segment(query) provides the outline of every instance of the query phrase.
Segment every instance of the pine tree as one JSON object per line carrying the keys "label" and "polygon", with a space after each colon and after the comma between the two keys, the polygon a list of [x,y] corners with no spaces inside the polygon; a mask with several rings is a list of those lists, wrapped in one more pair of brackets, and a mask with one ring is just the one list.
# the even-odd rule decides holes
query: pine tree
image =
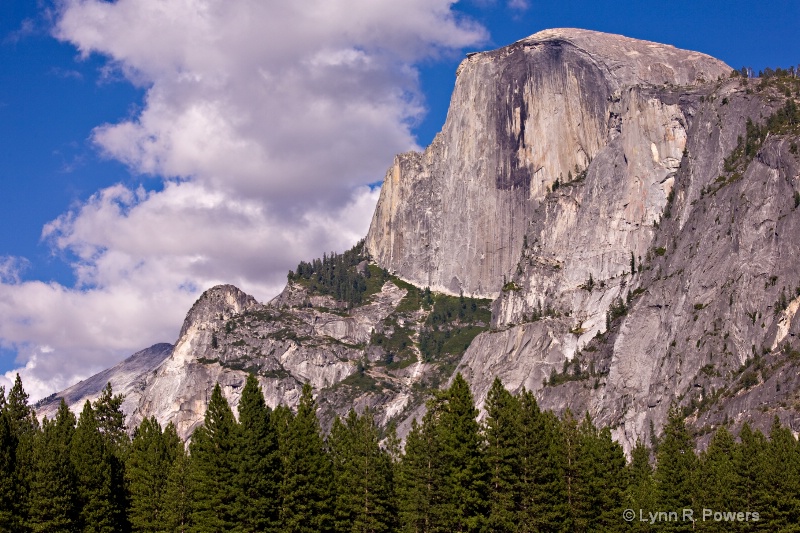
{"label": "pine tree", "polygon": [[31,479],[28,515],[28,526],[32,532],[69,532],[75,529],[77,518],[77,510],[75,504],[78,495],[74,469],[70,457],[70,448],[75,429],[76,419],[62,398],[55,419],[51,421],[44,419],[41,432],[35,438],[33,452],[34,459]]}
{"label": "pine tree", "polygon": [[746,422],[740,432],[740,444],[735,455],[734,468],[738,475],[739,482],[735,491],[736,499],[733,506],[737,509],[756,511],[760,512],[760,521],[747,528],[751,530],[773,531],[772,522],[775,518],[775,510],[770,508],[767,490],[767,474],[769,470],[767,462],[767,440],[760,431],[752,431]]}
{"label": "pine tree", "polygon": [[283,528],[283,517],[287,516],[288,510],[286,507],[285,490],[286,469],[289,461],[289,434],[294,418],[294,414],[290,408],[280,403],[272,412],[270,420],[270,425],[277,439],[278,464],[280,476],[280,481],[278,487],[278,503],[279,507],[278,514],[279,526]]}
{"label": "pine tree", "polygon": [[172,425],[169,432],[163,432],[154,416],[142,421],[135,431],[126,465],[126,476],[130,498],[129,520],[134,531],[153,532],[162,530],[163,525],[163,514],[164,494],[170,469],[177,456],[182,450],[182,445]]}
{"label": "pine tree", "polygon": [[237,450],[238,472],[236,480],[236,489],[239,497],[237,512],[242,524],[243,531],[249,532],[277,530],[279,523],[279,487],[282,477],[276,432],[271,422],[271,410],[266,406],[261,388],[254,374],[249,374],[238,406],[239,418],[239,429]]}
{"label": "pine tree", "polygon": [[107,448],[99,429],[92,404],[87,400],[79,419],[71,443],[70,454],[78,485],[79,528],[84,531],[113,533],[120,530],[116,527],[115,496],[112,492],[113,484],[111,452]]}
{"label": "pine tree", "polygon": [[627,484],[625,477],[627,473],[625,455],[620,445],[613,441],[609,428],[598,431],[587,414],[579,429],[579,441],[577,463],[577,474],[574,503],[577,531],[617,531],[625,525],[619,520],[624,508],[624,491]]}
{"label": "pine tree", "polygon": [[507,391],[500,380],[496,377],[487,395],[486,404],[487,417],[485,422],[486,450],[486,464],[489,473],[488,496],[490,509],[487,528],[496,532],[508,532],[517,530],[519,523],[518,511],[520,503],[520,487],[521,459],[519,438],[521,433],[519,400]]}
{"label": "pine tree", "polygon": [[[723,425],[716,432],[710,441],[708,449],[700,456],[698,472],[695,481],[698,499],[703,508],[718,510],[734,509],[736,504],[735,497],[735,489],[738,483],[738,476],[734,467],[736,446],[733,438]],[[710,531],[726,531],[730,530],[730,524],[709,521],[704,527]]]}
{"label": "pine tree", "polygon": [[235,451],[237,436],[237,425],[232,411],[217,382],[213,390],[204,419],[204,424],[194,432],[190,446],[192,469],[192,482],[194,493],[192,514],[193,530],[198,532],[239,531],[239,517],[235,516],[237,494],[234,480],[238,472]]}
{"label": "pine tree", "polygon": [[16,374],[15,382],[8,394],[5,404],[5,409],[8,414],[12,425],[13,431],[19,435],[28,431],[35,425],[33,422],[34,413],[28,402],[30,397],[24,390],[20,376]]}
{"label": "pine tree", "polygon": [[[17,442],[16,436],[13,430],[9,415],[4,407],[0,411],[0,531],[12,531],[17,523],[16,501],[15,457]],[[0,386],[0,395],[4,396],[4,391]]]}
{"label": "pine tree", "polygon": [[519,397],[521,412],[521,440],[520,445],[522,466],[520,476],[520,532],[544,532],[561,531],[567,516],[567,504],[566,487],[563,463],[564,450],[560,421],[550,412],[541,413],[534,395],[529,391],[523,390]]}
{"label": "pine tree", "polygon": [[125,479],[125,464],[130,444],[125,423],[125,416],[121,408],[124,399],[123,395],[114,395],[111,384],[107,383],[99,398],[92,405],[98,429],[102,438],[104,451],[110,464],[111,523],[116,531],[124,531],[130,528],[127,518],[128,510],[128,503]]}
{"label": "pine tree", "polygon": [[29,396],[24,389],[19,375],[17,373],[14,384],[8,393],[5,404],[5,408],[12,435],[11,439],[12,447],[11,455],[13,459],[13,494],[11,504],[11,520],[10,529],[15,530],[22,530],[26,521],[25,516],[29,506],[27,499],[30,493],[30,486],[33,468],[33,450],[34,440],[39,429],[39,424],[33,410],[28,403]]}
{"label": "pine tree", "polygon": [[443,470],[443,502],[434,509],[439,515],[439,521],[446,530],[455,532],[468,531],[479,531],[483,526],[483,520],[486,513],[486,494],[487,486],[482,439],[477,418],[478,413],[469,386],[459,372],[449,388],[442,393],[442,401],[439,405],[438,426],[437,436],[441,442],[441,458]]}
{"label": "pine tree", "polygon": [[[670,409],[667,423],[664,429],[664,434],[659,443],[655,476],[657,487],[657,505],[660,510],[681,512],[682,509],[693,509],[693,498],[694,492],[693,479],[697,461],[693,449],[693,443],[684,422],[683,418],[677,405],[673,405]],[[675,522],[668,522],[663,524],[665,530],[686,531],[691,531],[693,523],[681,521]]]}
{"label": "pine tree", "polygon": [[429,408],[421,425],[414,418],[405,445],[405,452],[397,468],[396,491],[401,531],[419,533],[437,531],[439,527],[433,512],[434,506],[439,504],[441,497],[440,493],[443,485],[440,444],[437,438],[433,420],[434,411]]}
{"label": "pine tree", "polygon": [[766,451],[767,459],[767,493],[769,500],[769,506],[773,511],[770,522],[770,526],[781,531],[800,531],[800,448],[790,429],[783,427],[776,416],[770,432],[770,440]]}
{"label": "pine tree", "polygon": [[296,416],[290,421],[285,448],[284,479],[282,485],[282,515],[281,519],[283,530],[290,533],[323,532],[328,531],[332,528],[331,499],[331,482],[332,476],[330,460],[326,453],[316,412],[316,403],[313,398],[311,386],[307,382],[303,388]]}
{"label": "pine tree", "polygon": [[653,527],[648,523],[639,520],[639,515],[648,516],[652,512],[656,512],[655,493],[655,483],[653,477],[653,469],[650,463],[650,451],[640,440],[631,452],[631,461],[628,467],[628,473],[626,477],[628,481],[628,486],[626,492],[626,508],[634,510],[635,514],[634,520],[631,524],[632,528],[638,531],[652,531]]}
{"label": "pine tree", "polygon": [[193,508],[192,466],[190,463],[190,459],[182,445],[177,451],[177,455],[169,469],[161,503],[163,531],[182,533],[190,531],[192,524],[191,519]]}
{"label": "pine tree", "polygon": [[394,509],[392,479],[392,464],[388,453],[380,448],[379,432],[371,412],[367,409],[363,415],[359,416],[352,409],[343,423],[337,416],[334,422],[328,442],[332,457],[334,477],[333,482],[335,531],[340,532],[389,532],[396,519]]}
{"label": "pine tree", "polygon": [[560,444],[560,457],[564,479],[565,492],[566,518],[564,523],[567,530],[576,531],[580,530],[578,520],[581,511],[580,506],[581,502],[579,492],[581,480],[580,475],[579,457],[581,444],[580,432],[577,420],[568,408],[561,421]]}

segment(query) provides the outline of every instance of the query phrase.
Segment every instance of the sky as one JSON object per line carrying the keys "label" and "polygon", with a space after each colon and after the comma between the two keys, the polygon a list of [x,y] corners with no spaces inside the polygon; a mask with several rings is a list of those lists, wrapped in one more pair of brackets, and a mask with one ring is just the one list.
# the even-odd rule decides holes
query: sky
{"label": "sky", "polygon": [[230,282],[265,302],[282,290],[289,268],[328,251],[344,251],[366,234],[383,177],[397,152],[424,148],[444,124],[457,66],[467,52],[494,49],[550,27],[576,27],[621,34],[708,53],[739,69],[800,65],[800,41],[797,36],[800,2],[793,0],[749,1],[664,1],[408,0],[3,0],[0,4],[0,354],[0,385],[8,386],[18,371],[32,400],[51,394],[157,342],[174,342],[186,312],[204,289]]}

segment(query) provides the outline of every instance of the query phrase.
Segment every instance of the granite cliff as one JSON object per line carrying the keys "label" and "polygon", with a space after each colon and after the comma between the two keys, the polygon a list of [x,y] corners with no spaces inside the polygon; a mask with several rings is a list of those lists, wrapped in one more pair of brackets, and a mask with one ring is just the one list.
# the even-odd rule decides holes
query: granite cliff
{"label": "granite cliff", "polygon": [[[562,29],[544,31],[499,50],[471,55],[460,66],[445,126],[425,152],[398,155],[386,177],[367,238],[367,249],[377,262],[413,283],[440,291],[497,297],[506,277],[514,272],[522,251],[524,234],[554,183],[575,180],[621,134],[630,154],[638,156],[624,178],[640,178],[649,195],[638,205],[630,205],[627,215],[652,219],[663,207],[666,195],[663,177],[679,162],[686,134],[674,107],[645,99],[641,107],[627,95],[632,86],[696,85],[729,73],[730,68],[711,57],[659,44],[585,30]],[[657,161],[650,161],[651,143],[656,142]],[[638,176],[657,166],[659,176]],[[615,261],[610,251],[606,262]],[[627,261],[625,248],[621,263]]]}
{"label": "granite cliff", "polygon": [[626,449],[658,433],[672,401],[682,406],[699,439],[720,424],[767,426],[775,414],[797,432],[800,393],[797,309],[800,305],[800,271],[792,260],[800,248],[800,159],[798,155],[798,78],[747,79],[733,74],[729,66],[709,56],[665,45],[583,30],[563,29],[543,31],[499,50],[471,55],[460,65],[446,124],[425,152],[400,154],[387,173],[366,242],[352,250],[347,268],[364,278],[363,301],[345,303],[314,284],[320,273],[292,277],[282,295],[262,305],[230,285],[207,290],[190,312],[173,350],[138,381],[136,401],[127,404],[130,424],[154,413],[162,422],[173,421],[186,437],[202,419],[208,395],[217,380],[234,406],[247,371],[257,372],[270,405],[295,403],[302,382],[309,381],[318,391],[325,421],[353,406],[374,406],[383,424],[395,419],[402,428],[423,409],[425,391],[441,384],[457,369],[468,379],[480,403],[497,374],[510,390],[533,389],[544,408],[590,413],[599,423],[611,426]]}

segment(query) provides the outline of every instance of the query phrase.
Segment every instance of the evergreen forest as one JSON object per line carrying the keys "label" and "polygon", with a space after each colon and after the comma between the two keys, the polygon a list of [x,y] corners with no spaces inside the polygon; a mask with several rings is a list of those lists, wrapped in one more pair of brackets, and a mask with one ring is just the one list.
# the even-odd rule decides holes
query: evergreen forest
{"label": "evergreen forest", "polygon": [[[362,261],[365,265],[368,258],[364,251],[364,238],[352,248],[340,254],[333,252],[326,254],[320,259],[315,259],[310,262],[301,261],[294,272],[290,270],[287,276],[288,280],[298,282],[304,285],[313,293],[331,296],[337,300],[345,303],[350,307],[362,304],[368,289],[367,281],[371,277],[372,271],[365,267],[362,272],[358,272],[356,268]],[[381,283],[386,280],[388,273],[381,269]]]}
{"label": "evergreen forest", "polygon": [[[607,428],[598,429],[590,418],[542,411],[529,390],[512,396],[497,379],[487,395],[486,416],[481,422],[468,383],[458,374],[447,389],[432,393],[423,419],[413,422],[403,447],[393,426],[382,432],[369,411],[336,419],[327,435],[321,429],[310,385],[304,387],[297,409],[267,407],[256,377],[248,376],[235,417],[218,384],[214,389],[203,425],[196,429],[187,450],[172,424],[163,429],[154,418],[144,419],[129,438],[121,408],[122,400],[108,385],[96,402],[86,403],[77,419],[63,401],[53,420],[37,421],[19,377],[9,392],[0,389],[0,531],[29,532],[427,532],[762,531],[800,531],[800,446],[790,430],[775,422],[768,436],[744,426],[736,437],[723,427],[714,434],[706,450],[698,454],[678,408],[672,408],[666,428],[651,448],[638,444],[629,462]],[[694,522],[683,520],[683,509],[694,509]],[[703,508],[719,513],[704,518]]]}

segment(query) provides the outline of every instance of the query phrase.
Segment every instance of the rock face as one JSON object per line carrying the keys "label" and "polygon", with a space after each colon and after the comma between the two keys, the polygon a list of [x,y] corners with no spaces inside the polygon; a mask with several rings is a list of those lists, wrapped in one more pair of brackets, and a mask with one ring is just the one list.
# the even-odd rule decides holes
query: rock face
{"label": "rock face", "polygon": [[[395,279],[384,280],[379,269],[373,266],[372,290],[361,304],[350,308],[332,297],[314,292],[299,282],[291,282],[280,295],[267,304],[261,304],[232,285],[217,286],[205,292],[190,309],[175,345],[159,345],[134,355],[126,361],[40,403],[37,408],[39,415],[53,416],[62,396],[76,413],[85,401],[96,399],[107,382],[126,397],[123,407],[131,431],[146,417],[155,416],[162,426],[173,422],[180,436],[188,439],[203,419],[212,390],[217,382],[235,413],[248,373],[257,375],[269,407],[284,404],[294,408],[306,381],[316,389],[322,423],[327,428],[336,415],[344,415],[352,408],[370,407],[383,425],[419,407],[425,400],[424,391],[444,383],[467,346],[461,343],[456,352],[424,358],[411,337],[419,338],[424,323],[434,306],[424,304],[422,292]],[[467,328],[488,329],[490,312],[488,301],[483,301],[477,326],[473,319]],[[478,332],[470,329],[469,341]]]}
{"label": "rock face", "polygon": [[[445,127],[424,153],[400,154],[388,171],[365,245],[374,263],[355,266],[373,284],[364,302],[352,307],[295,280],[273,301],[261,305],[231,285],[210,289],[192,308],[170,356],[141,365],[142,376],[119,381],[132,396],[125,403],[131,425],[150,415],[174,424],[187,437],[201,421],[215,381],[235,407],[248,370],[258,374],[269,405],[294,404],[305,381],[317,388],[323,423],[353,407],[374,407],[381,424],[398,421],[401,432],[424,411],[425,391],[444,384],[455,370],[465,374],[480,405],[496,375],[511,391],[533,390],[543,408],[589,415],[611,429],[626,450],[659,434],[671,403],[682,407],[700,442],[718,425],[748,423],[765,430],[775,415],[796,432],[800,430],[800,317],[800,269],[794,260],[800,251],[800,117],[783,125],[775,119],[800,96],[800,80],[730,78],[730,67],[703,54],[596,32],[567,29],[543,31],[503,49],[469,56],[460,67]],[[95,378],[61,393],[75,400],[99,392],[107,376]],[[490,319],[488,300],[471,300],[470,295],[492,297]],[[431,297],[421,286],[441,293]]]}
{"label": "rock face", "polygon": [[123,394],[125,398],[122,408],[127,414],[134,411],[142,398],[142,393],[146,386],[147,377],[172,354],[173,344],[161,343],[135,353],[115,366],[101,372],[37,403],[35,407],[38,416],[54,419],[62,397],[74,412],[80,413],[85,401],[95,401],[101,394],[106,385],[110,382],[116,394]]}
{"label": "rock face", "polygon": [[503,49],[469,57],[461,65],[446,125],[426,152],[399,155],[386,178],[366,243],[378,264],[417,284],[451,292],[494,295],[493,331],[480,334],[471,344],[457,369],[466,375],[480,404],[497,374],[510,390],[533,389],[545,408],[589,413],[600,423],[610,425],[626,449],[660,429],[672,401],[682,406],[700,435],[726,421],[765,428],[774,415],[798,431],[794,336],[799,274],[789,257],[800,244],[797,213],[798,161],[795,136],[761,135],[758,154],[735,171],[727,168],[740,137],[747,137],[746,119],[760,125],[797,91],[755,80],[729,79],[730,68],[709,56],[621,37],[576,30],[554,30],[539,33]]}
{"label": "rock face", "polygon": [[[367,238],[368,249],[377,262],[412,283],[445,292],[496,297],[509,273],[513,273],[522,251],[524,233],[553,184],[573,180],[620,134],[620,122],[626,119],[626,130],[619,142],[639,157],[624,171],[615,172],[614,180],[625,180],[617,187],[635,192],[652,187],[651,197],[629,206],[627,215],[638,220],[652,219],[665,201],[664,184],[642,173],[654,165],[663,168],[662,177],[677,165],[686,137],[677,108],[628,93],[633,85],[694,85],[730,72],[726,64],[705,55],[658,44],[584,30],[564,29],[544,31],[499,50],[472,55],[461,64],[445,126],[425,152],[398,155],[386,177]],[[609,253],[609,269],[614,261]]]}
{"label": "rock face", "polygon": [[[202,420],[214,384],[219,383],[231,406],[236,410],[248,371],[257,373],[268,403],[272,408],[281,403],[294,407],[304,382],[310,382],[317,390],[332,386],[355,372],[356,362],[364,353],[354,345],[369,337],[375,324],[391,312],[404,293],[388,283],[384,291],[350,318],[305,308],[304,302],[308,299],[301,286],[291,285],[271,304],[262,305],[232,285],[219,286],[205,292],[189,312],[171,356],[163,362],[148,380],[140,402],[130,413],[130,425],[135,426],[145,417],[155,414],[162,424],[173,422],[181,436],[188,437]],[[337,305],[332,299],[320,298],[319,304]]]}

